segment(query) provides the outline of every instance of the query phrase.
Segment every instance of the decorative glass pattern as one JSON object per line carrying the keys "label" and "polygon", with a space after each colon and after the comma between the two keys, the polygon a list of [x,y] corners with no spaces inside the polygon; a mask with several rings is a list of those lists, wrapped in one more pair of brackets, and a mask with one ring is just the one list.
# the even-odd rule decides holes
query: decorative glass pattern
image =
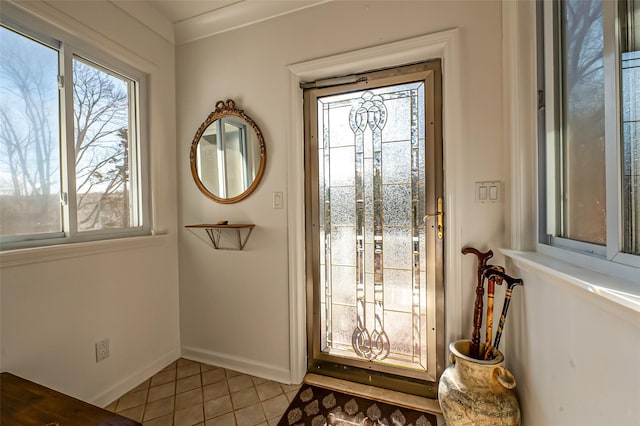
{"label": "decorative glass pattern", "polygon": [[318,98],[318,130],[320,143],[318,147],[320,248],[321,310],[320,321],[322,352],[349,358],[362,359],[422,371],[426,371],[427,310],[425,232],[422,220],[425,213],[425,195],[424,82],[416,82]]}

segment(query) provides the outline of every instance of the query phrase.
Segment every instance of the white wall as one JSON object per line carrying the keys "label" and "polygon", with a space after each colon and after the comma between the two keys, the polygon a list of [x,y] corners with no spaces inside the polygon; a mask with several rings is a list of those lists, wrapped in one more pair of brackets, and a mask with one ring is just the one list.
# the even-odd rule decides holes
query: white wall
{"label": "white wall", "polygon": [[509,329],[505,342],[511,368],[518,381],[517,387],[522,407],[524,425],[606,425],[626,426],[637,425],[640,413],[640,316],[638,312],[614,303],[584,289],[538,272],[513,268],[514,273],[523,278],[525,286],[514,291],[514,305],[510,308]]}
{"label": "white wall", "polygon": [[[494,158],[502,158],[501,5],[499,1],[378,1],[374,2],[342,1],[331,3],[177,47],[176,51],[179,193],[180,225],[225,220],[256,223],[256,227],[244,252],[215,251],[184,229],[180,229],[180,304],[182,346],[186,355],[285,381],[290,378],[287,228],[287,210],[271,210],[271,192],[284,190],[302,176],[294,176],[287,162],[289,92],[288,65],[440,31],[456,27],[460,29],[461,87],[461,115],[445,117],[460,126],[464,148],[453,155],[461,155],[463,167],[454,173],[463,183],[464,193],[455,194],[462,213],[462,243],[495,250],[504,244],[504,204],[482,205],[473,203],[473,182],[483,180],[504,180],[504,167]],[[191,177],[188,154],[194,133],[218,100],[231,98],[257,122],[265,135],[267,147],[267,166],[263,181],[252,196],[237,204],[224,205],[211,202],[199,192]],[[464,335],[471,334],[475,260],[467,257],[463,262],[464,282]]]}
{"label": "white wall", "polygon": [[[21,254],[4,254],[0,257],[1,349],[1,369],[20,375],[89,402],[105,405],[180,356],[177,244],[176,232],[177,214],[176,199],[177,183],[175,157],[175,66],[174,46],[107,1],[77,2],[57,2],[24,2],[23,6],[54,23],[61,24],[81,39],[93,43],[149,74],[150,89],[149,124],[154,215],[154,229],[167,230],[167,235],[34,251]],[[94,342],[104,338],[110,338],[111,357],[99,363],[95,362]]]}

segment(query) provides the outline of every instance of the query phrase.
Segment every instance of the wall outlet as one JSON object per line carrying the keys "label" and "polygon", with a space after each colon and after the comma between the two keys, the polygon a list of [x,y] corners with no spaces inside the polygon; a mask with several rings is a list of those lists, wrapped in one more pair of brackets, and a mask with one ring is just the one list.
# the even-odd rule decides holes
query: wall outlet
{"label": "wall outlet", "polygon": [[109,339],[105,339],[100,341],[95,344],[96,356],[96,362],[99,362],[109,357],[110,355],[109,343]]}

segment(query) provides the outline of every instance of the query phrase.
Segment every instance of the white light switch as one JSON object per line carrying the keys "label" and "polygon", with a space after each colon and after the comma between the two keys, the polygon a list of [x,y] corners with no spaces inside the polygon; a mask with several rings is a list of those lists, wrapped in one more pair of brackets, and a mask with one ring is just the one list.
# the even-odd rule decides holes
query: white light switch
{"label": "white light switch", "polygon": [[475,194],[474,198],[476,203],[495,203],[501,201],[502,193],[502,183],[499,181],[485,181],[481,182],[475,182]]}
{"label": "white light switch", "polygon": [[498,189],[496,185],[493,185],[489,186],[489,200],[493,201],[497,201],[498,197]]}
{"label": "white light switch", "polygon": [[480,201],[486,201],[487,199],[487,186],[482,185],[482,186],[479,187],[479,190],[478,197]]}
{"label": "white light switch", "polygon": [[282,209],[283,207],[283,192],[273,192],[272,204],[272,208],[275,209]]}

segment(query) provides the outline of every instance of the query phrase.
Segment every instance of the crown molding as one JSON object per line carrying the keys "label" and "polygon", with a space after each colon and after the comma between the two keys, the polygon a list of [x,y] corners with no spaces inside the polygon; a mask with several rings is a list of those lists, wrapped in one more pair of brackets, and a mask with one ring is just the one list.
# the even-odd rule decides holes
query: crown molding
{"label": "crown molding", "polygon": [[184,44],[228,31],[247,26],[270,19],[326,3],[333,0],[300,0],[294,1],[286,0],[266,1],[243,1],[178,22],[173,26],[176,45]]}
{"label": "crown molding", "polygon": [[174,29],[172,23],[167,20],[159,11],[152,6],[144,2],[123,0],[109,0],[109,2],[123,11],[128,14],[143,25],[170,43],[175,45]]}

